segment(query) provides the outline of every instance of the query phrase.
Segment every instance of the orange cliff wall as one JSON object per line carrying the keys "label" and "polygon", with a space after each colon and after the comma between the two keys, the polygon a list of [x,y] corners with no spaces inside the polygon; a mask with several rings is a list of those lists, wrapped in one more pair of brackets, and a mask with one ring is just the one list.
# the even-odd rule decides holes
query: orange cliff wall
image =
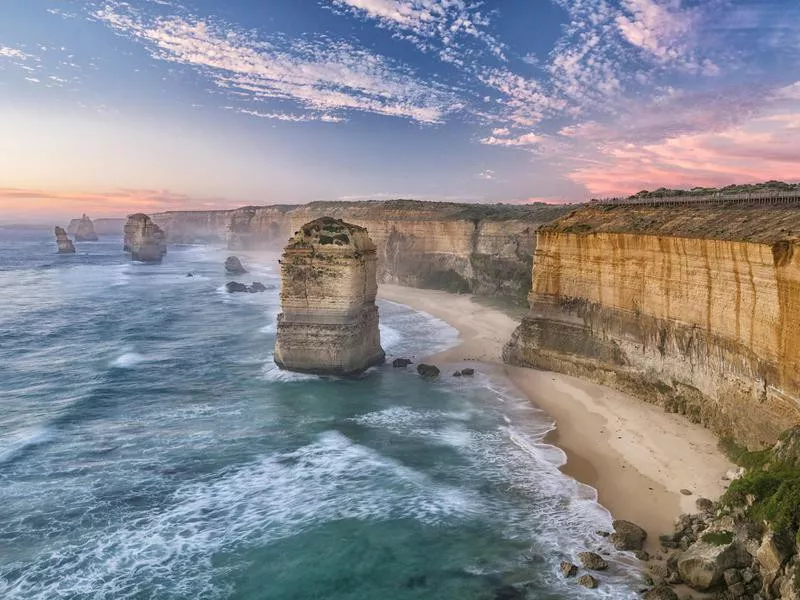
{"label": "orange cliff wall", "polygon": [[620,232],[576,233],[571,231],[603,228],[588,218],[583,227],[550,227],[539,232],[529,299],[531,310],[505,349],[504,358],[510,363],[569,373],[610,385],[684,414],[718,432],[752,448],[772,444],[782,430],[800,421],[800,245],[790,241],[767,243]]}

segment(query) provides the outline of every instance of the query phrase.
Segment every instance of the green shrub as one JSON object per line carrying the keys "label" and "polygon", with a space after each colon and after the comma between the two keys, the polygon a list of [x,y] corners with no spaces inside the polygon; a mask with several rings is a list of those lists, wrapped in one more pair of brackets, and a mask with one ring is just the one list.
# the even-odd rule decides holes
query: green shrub
{"label": "green shrub", "polygon": [[734,535],[731,531],[720,531],[716,532],[708,532],[701,536],[702,541],[712,545],[718,546],[730,544],[733,541]]}

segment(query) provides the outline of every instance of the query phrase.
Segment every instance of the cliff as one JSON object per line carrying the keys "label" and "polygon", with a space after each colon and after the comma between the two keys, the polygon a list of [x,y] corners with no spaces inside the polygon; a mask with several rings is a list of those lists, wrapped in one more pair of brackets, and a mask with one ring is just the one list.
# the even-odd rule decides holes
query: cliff
{"label": "cliff", "polygon": [[124,228],[124,250],[131,253],[131,259],[135,261],[160,263],[167,251],[166,246],[166,236],[159,226],[154,223],[149,216],[139,213],[130,216]]}
{"label": "cliff", "polygon": [[55,229],[55,236],[59,254],[74,254],[76,251],[74,244],[69,238],[66,231],[62,227],[56,226]]}
{"label": "cliff", "polygon": [[281,260],[281,313],[278,318],[274,360],[282,368],[296,371],[326,374],[347,375],[357,373],[384,360],[384,353],[381,347],[375,298],[377,292],[375,247],[364,228],[325,216],[303,225],[287,244]]}
{"label": "cliff", "polygon": [[73,219],[70,223],[67,230],[74,236],[75,241],[82,242],[89,242],[98,241],[98,236],[94,228],[92,220],[85,214],[79,219]]}
{"label": "cliff", "polygon": [[591,206],[574,212],[539,230],[530,300],[531,310],[506,347],[503,358],[509,363],[565,372],[604,383],[665,406],[753,449],[772,445],[782,431],[800,421],[800,239],[800,205],[778,207],[750,206]]}
{"label": "cliff", "polygon": [[378,282],[461,291],[505,297],[523,304],[530,287],[530,275],[536,228],[569,211],[572,207],[539,204],[523,205],[478,205],[400,200],[383,202],[317,202],[300,206],[281,205],[244,208],[228,211],[158,213],[153,218],[166,231],[170,241],[195,241],[208,240],[225,241],[231,249],[277,249],[284,240],[305,223],[324,216],[339,218],[367,229],[376,246]]}

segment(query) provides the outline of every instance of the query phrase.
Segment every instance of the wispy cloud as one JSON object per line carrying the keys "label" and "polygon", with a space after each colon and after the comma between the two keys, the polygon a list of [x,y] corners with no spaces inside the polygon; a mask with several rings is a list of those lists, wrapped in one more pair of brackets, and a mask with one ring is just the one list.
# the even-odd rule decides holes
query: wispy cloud
{"label": "wispy cloud", "polygon": [[461,108],[453,95],[441,85],[418,79],[410,69],[393,61],[347,42],[323,37],[305,37],[289,40],[282,37],[255,38],[252,34],[221,23],[180,15],[156,16],[146,15],[121,2],[108,2],[93,15],[117,31],[145,44],[154,58],[195,68],[220,88],[244,95],[252,100],[286,100],[315,111],[358,111],[404,118],[426,124],[442,122],[446,114]]}
{"label": "wispy cloud", "polygon": [[261,112],[256,110],[244,109],[239,109],[235,112],[260,118],[290,122],[305,122],[318,121],[332,123],[338,123],[346,121],[343,118],[328,114],[295,114],[291,113]]}
{"label": "wispy cloud", "polygon": [[32,57],[32,55],[26,53],[16,48],[13,48],[0,45],[0,58],[9,58],[21,60],[26,60]]}
{"label": "wispy cloud", "polygon": [[[504,45],[487,31],[489,20],[484,10],[484,3],[468,0],[327,0],[329,5],[340,10],[375,20],[383,27],[394,32],[397,36],[412,42],[421,50],[437,52],[443,61],[465,65],[463,51],[469,42],[477,41],[497,58],[504,59]],[[470,46],[470,52],[476,51]]]}

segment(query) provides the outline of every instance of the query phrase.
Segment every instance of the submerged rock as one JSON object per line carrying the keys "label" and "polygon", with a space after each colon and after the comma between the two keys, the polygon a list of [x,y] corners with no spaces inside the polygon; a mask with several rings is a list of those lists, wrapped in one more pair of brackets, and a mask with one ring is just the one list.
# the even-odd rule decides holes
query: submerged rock
{"label": "submerged rock", "polygon": [[289,240],[281,259],[281,313],[278,317],[274,358],[279,367],[295,371],[325,374],[348,375],[358,373],[386,359],[381,347],[377,308],[375,298],[377,291],[376,271],[377,265],[376,248],[365,228],[328,217],[324,217],[306,224]]}
{"label": "submerged rock", "polygon": [[577,574],[578,570],[577,566],[568,561],[562,561],[560,564],[560,570],[563,576],[567,578],[573,577]]}
{"label": "submerged rock", "polygon": [[259,282],[254,282],[249,286],[243,283],[237,282],[228,282],[226,285],[226,289],[228,293],[258,293],[266,291],[268,288]]}
{"label": "submerged rock", "polygon": [[608,563],[599,555],[593,552],[583,552],[578,555],[579,560],[584,568],[591,570],[604,570],[608,568]]}
{"label": "submerged rock", "polygon": [[83,214],[80,220],[76,220],[74,234],[75,240],[81,242],[91,242],[98,241],[98,237],[94,229],[93,221],[85,214]]}
{"label": "submerged rock", "polygon": [[392,366],[398,368],[404,368],[413,363],[412,362],[411,360],[406,358],[397,358],[392,361]]}
{"label": "submerged rock", "polygon": [[234,274],[243,274],[247,273],[247,271],[242,264],[239,258],[235,256],[231,256],[226,259],[225,264],[225,269],[227,273]]}
{"label": "submerged rock", "polygon": [[422,377],[427,378],[431,378],[438,377],[441,371],[435,366],[422,363],[417,366],[417,371]]}
{"label": "submerged rock", "polygon": [[594,589],[598,587],[598,582],[592,575],[586,574],[577,579],[578,584],[589,589]]}
{"label": "submerged rock", "polygon": [[74,244],[69,238],[66,231],[62,227],[56,226],[55,229],[55,235],[59,254],[73,254],[76,252]]}
{"label": "submerged rock", "polygon": [[473,368],[466,368],[461,370],[461,375],[466,376],[473,376],[475,372]]}
{"label": "submerged rock", "polygon": [[139,213],[129,217],[124,229],[124,251],[131,253],[131,260],[152,263],[160,263],[167,252],[166,243],[166,236],[159,226],[154,223],[149,216]]}
{"label": "submerged rock", "polygon": [[610,540],[616,549],[622,551],[637,551],[642,549],[647,535],[646,531],[639,526],[631,522],[623,520],[615,520],[613,523],[614,532],[610,535]]}

